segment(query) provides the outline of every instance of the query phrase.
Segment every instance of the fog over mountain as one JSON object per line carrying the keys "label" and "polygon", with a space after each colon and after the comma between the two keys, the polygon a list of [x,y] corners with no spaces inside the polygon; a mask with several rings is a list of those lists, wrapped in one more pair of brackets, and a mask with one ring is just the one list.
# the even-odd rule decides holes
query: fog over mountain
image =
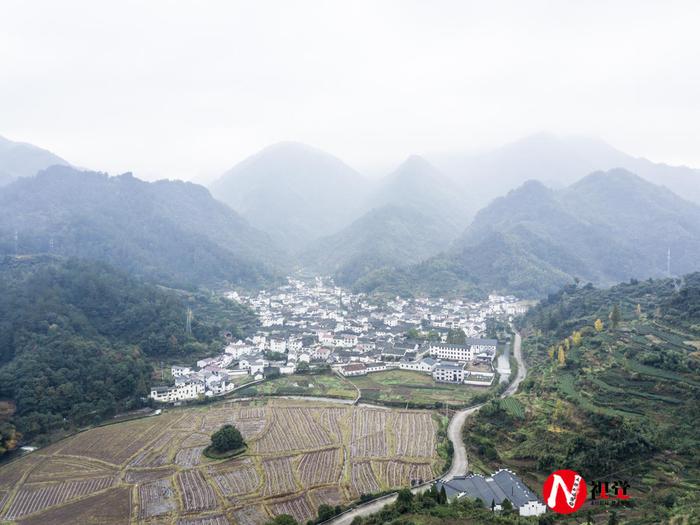
{"label": "fog over mountain", "polygon": [[298,143],[286,142],[272,145],[236,165],[210,186],[214,196],[226,203],[257,227],[265,231],[282,245],[290,249],[298,249],[305,244],[324,235],[332,234],[350,222],[357,214],[365,195],[367,182],[360,174],[337,158],[313,147]]}
{"label": "fog over mountain", "polygon": [[0,186],[5,185],[20,177],[26,177],[36,175],[37,172],[53,165],[69,165],[68,162],[47,150],[26,143],[14,142],[5,138],[0,135]]}
{"label": "fog over mountain", "polygon": [[665,186],[685,198],[700,204],[700,170],[681,166],[672,166],[629,155],[599,139],[582,137],[562,137],[549,133],[539,133],[481,154],[466,154],[452,153],[429,155],[430,160],[465,189],[467,197],[474,210],[486,205],[493,199],[504,194],[527,180],[539,180],[552,187],[563,187],[595,171],[624,168],[655,184]]}
{"label": "fog over mountain", "polygon": [[671,273],[679,275],[698,268],[700,257],[700,207],[681,198],[665,188],[652,184],[625,170],[618,169],[605,172],[596,172],[563,189],[553,190],[537,181],[529,181],[482,209],[459,239],[445,253],[408,268],[371,273],[357,281],[356,287],[365,290],[424,293],[448,293],[452,290],[488,292],[494,290],[534,297],[553,291],[577,278],[604,285],[632,278],[658,277],[666,274],[667,250],[671,249]]}
{"label": "fog over mountain", "polygon": [[23,255],[49,253],[62,256],[101,260],[140,276],[145,276],[161,284],[182,285],[216,284],[227,282],[243,286],[261,286],[272,277],[271,267],[283,257],[267,235],[251,226],[231,209],[212,198],[207,189],[198,185],[177,181],[144,182],[128,174],[112,177],[102,173],[81,171],[68,167],[54,166],[33,177],[19,179],[0,190],[0,255]]}

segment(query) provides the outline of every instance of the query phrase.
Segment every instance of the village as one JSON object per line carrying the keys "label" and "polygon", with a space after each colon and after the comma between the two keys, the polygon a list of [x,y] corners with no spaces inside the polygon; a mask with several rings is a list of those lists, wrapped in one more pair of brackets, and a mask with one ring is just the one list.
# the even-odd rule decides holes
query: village
{"label": "village", "polygon": [[152,387],[150,398],[160,402],[176,402],[204,397],[221,396],[247,383],[281,375],[329,370],[346,377],[359,376],[394,369],[407,370],[430,375],[435,382],[487,387],[493,384],[497,374],[494,362],[497,356],[498,339],[488,336],[498,322],[503,324],[526,310],[526,304],[511,296],[492,295],[485,301],[469,301],[464,299],[422,298],[380,300],[363,294],[353,294],[335,285],[328,279],[316,278],[310,281],[289,278],[287,284],[273,291],[263,291],[251,296],[231,291],[226,296],[249,307],[256,312],[261,325],[255,334],[243,340],[228,339],[219,355],[197,361],[195,365],[172,365],[171,370],[172,384]]}

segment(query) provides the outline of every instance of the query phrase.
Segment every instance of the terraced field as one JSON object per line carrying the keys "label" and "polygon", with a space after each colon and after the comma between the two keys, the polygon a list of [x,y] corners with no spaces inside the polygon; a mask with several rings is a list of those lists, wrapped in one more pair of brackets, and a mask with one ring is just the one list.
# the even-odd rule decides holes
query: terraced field
{"label": "terraced field", "polygon": [[[302,523],[315,516],[320,504],[337,505],[347,503],[366,493],[410,485],[433,478],[441,466],[436,450],[437,423],[429,412],[365,408],[315,401],[272,400],[251,402],[228,402],[211,406],[167,411],[159,416],[92,429],[28,455],[0,468],[0,523],[37,524],[105,524],[258,525],[280,514],[290,514]],[[229,422],[237,425],[249,443],[245,454],[228,460],[212,461],[201,454],[212,431]]]}

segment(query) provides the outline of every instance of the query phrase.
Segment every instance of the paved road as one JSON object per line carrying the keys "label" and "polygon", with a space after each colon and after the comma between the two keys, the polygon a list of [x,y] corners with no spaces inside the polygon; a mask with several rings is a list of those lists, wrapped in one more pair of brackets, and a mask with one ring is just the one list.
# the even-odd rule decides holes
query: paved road
{"label": "paved road", "polygon": [[[462,410],[454,415],[448,427],[448,437],[453,445],[454,451],[452,463],[449,471],[441,479],[448,481],[456,476],[466,474],[468,470],[468,460],[465,446],[462,439],[462,428],[467,417],[483,406],[483,404]],[[395,493],[358,507],[324,523],[328,525],[348,525],[358,516],[367,516],[380,511],[383,507],[396,501],[397,495]],[[513,349],[515,358],[518,364],[518,371],[514,380],[502,394],[501,398],[509,397],[515,393],[526,375],[526,367],[522,358],[520,334],[514,331],[515,335]],[[425,485],[411,490],[415,493],[423,492],[428,489],[430,485]]]}
{"label": "paved road", "polygon": [[521,343],[522,343],[520,334],[514,330],[514,343],[513,347],[514,351],[514,356],[518,365],[517,373],[515,378],[501,396],[501,398],[508,397],[514,394],[523,380],[525,379],[527,371],[525,363],[522,357]]}
{"label": "paved road", "polygon": [[500,376],[499,383],[507,383],[510,379],[511,370],[509,358],[510,352],[510,345],[506,345],[506,346],[502,354],[498,356],[496,364],[496,369]]}

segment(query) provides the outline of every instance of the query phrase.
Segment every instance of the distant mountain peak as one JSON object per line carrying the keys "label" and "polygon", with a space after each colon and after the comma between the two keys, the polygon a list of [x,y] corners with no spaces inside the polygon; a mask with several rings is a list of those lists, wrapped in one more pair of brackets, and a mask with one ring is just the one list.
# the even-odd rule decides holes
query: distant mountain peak
{"label": "distant mountain peak", "polygon": [[41,170],[54,165],[59,165],[68,166],[68,162],[49,151],[27,143],[12,141],[0,136],[0,186],[7,184],[18,178],[34,176]]}
{"label": "distant mountain peak", "polygon": [[412,176],[421,175],[423,176],[428,175],[432,176],[441,175],[440,171],[430,162],[420,155],[412,154],[401,163],[393,173],[395,176]]}

